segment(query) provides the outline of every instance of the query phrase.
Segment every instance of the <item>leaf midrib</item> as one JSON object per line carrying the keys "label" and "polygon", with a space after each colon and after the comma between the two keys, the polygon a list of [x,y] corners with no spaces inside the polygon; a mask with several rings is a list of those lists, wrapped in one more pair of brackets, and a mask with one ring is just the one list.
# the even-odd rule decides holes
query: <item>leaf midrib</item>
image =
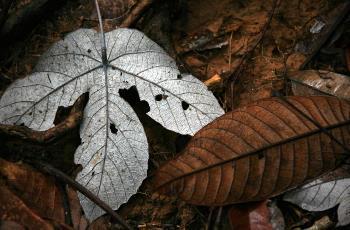
{"label": "leaf midrib", "polygon": [[[247,152],[243,154],[218,162],[214,164],[203,167],[181,175],[171,179],[163,184],[162,184],[155,188],[155,190],[157,190],[170,184],[180,179],[193,175],[212,168],[234,161],[247,157],[252,156],[259,153],[274,147],[285,144],[290,142],[295,141],[323,132],[323,130],[319,129],[315,129],[317,130],[310,131],[303,134],[294,136],[278,142],[268,145],[265,146],[259,149]],[[324,127],[324,129],[330,130],[344,126],[350,124],[350,120],[346,120],[337,124],[331,125]]]}

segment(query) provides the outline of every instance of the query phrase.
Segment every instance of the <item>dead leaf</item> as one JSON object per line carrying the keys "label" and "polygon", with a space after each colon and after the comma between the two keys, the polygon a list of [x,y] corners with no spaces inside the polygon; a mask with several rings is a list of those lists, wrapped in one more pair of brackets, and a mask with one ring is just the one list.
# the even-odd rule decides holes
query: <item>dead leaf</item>
{"label": "dead leaf", "polygon": [[299,71],[288,74],[289,78],[292,82],[292,90],[294,95],[304,96],[315,95],[333,95],[338,97],[344,99],[350,100],[350,77],[332,72],[328,71],[320,70],[306,70],[304,71]]}
{"label": "dead leaf", "polygon": [[[57,224],[64,228],[70,228],[66,223],[64,203],[63,192],[57,185],[55,180],[39,172],[24,164],[14,163],[0,159],[0,175],[2,179],[0,189],[0,219],[14,221],[23,226],[30,229],[53,229]],[[87,221],[82,215],[82,210],[76,192],[69,188],[67,193],[71,212],[71,218],[75,229],[85,229],[87,226]]]}
{"label": "dead leaf", "polygon": [[267,206],[267,200],[255,203],[248,203],[248,204],[232,206],[228,212],[231,229],[240,230],[248,230],[252,229],[267,230],[273,230],[272,226],[270,222],[270,212]]}
{"label": "dead leaf", "polygon": [[217,119],[202,129],[193,137],[184,151],[177,157],[159,168],[154,178],[155,188],[165,194],[176,194],[186,202],[199,205],[218,206],[229,204],[263,200],[282,193],[322,174],[335,168],[343,158],[346,151],[290,105],[293,105],[324,127],[331,131],[334,137],[349,147],[349,141],[350,105],[347,101],[334,97],[320,96],[304,97],[296,96],[286,98],[289,104],[278,98],[272,98],[258,101],[248,106],[232,111]]}
{"label": "dead leaf", "polygon": [[350,172],[348,167],[342,166],[342,167],[323,176],[301,187],[291,191],[287,193],[282,198],[287,201],[297,205],[306,210],[315,212],[322,211],[332,208],[339,205],[337,209],[338,217],[338,226],[344,226],[350,224]]}

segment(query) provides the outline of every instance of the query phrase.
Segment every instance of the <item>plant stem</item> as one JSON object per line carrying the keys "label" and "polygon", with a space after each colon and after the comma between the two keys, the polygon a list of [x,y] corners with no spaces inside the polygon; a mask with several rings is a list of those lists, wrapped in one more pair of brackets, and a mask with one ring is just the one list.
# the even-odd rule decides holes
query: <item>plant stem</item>
{"label": "plant stem", "polygon": [[106,68],[107,64],[108,64],[106,48],[105,35],[103,30],[103,26],[102,19],[98,2],[98,0],[95,0],[95,4],[97,12],[98,19],[99,23],[100,30],[101,44],[101,48],[102,62],[105,68]]}

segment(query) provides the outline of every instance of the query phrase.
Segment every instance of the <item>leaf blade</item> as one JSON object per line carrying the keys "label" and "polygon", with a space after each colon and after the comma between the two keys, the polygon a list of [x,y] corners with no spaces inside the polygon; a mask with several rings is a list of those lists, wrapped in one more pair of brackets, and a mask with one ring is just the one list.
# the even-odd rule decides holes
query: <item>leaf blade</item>
{"label": "leaf blade", "polygon": [[[342,148],[332,143],[328,136],[324,134],[308,120],[291,112],[287,106],[277,99],[267,99],[222,116],[197,133],[182,154],[160,168],[155,177],[155,186],[165,193],[176,194],[189,203],[201,205],[222,205],[261,200],[276,195],[324,172],[334,168],[344,152]],[[345,111],[346,116],[342,117],[336,122],[327,111],[328,107],[318,106],[328,100],[338,110],[349,111],[350,107],[348,103],[332,97],[289,97],[289,102],[304,110],[312,108],[309,112],[315,119],[325,127],[329,128],[336,137],[344,141],[349,132],[346,128],[349,124],[349,113]],[[208,190],[199,189],[199,185],[206,173],[210,176],[209,180],[227,180],[227,183],[222,183],[218,193],[213,193]],[[258,127],[258,118],[253,122],[247,113],[259,118],[265,122],[266,126],[273,129],[258,129],[252,130],[252,126]],[[220,167],[225,168],[227,174],[233,174],[233,178],[228,178],[215,174],[213,170]],[[321,154],[310,154],[311,147],[322,144]],[[218,159],[214,162],[205,162],[214,155],[218,155],[223,159]],[[311,142],[313,136],[319,137],[317,142]],[[210,142],[207,138],[211,138],[215,141]],[[272,137],[279,137],[274,141]],[[272,140],[272,143],[268,143],[268,139]],[[276,111],[274,115],[270,111]],[[332,129],[331,125],[335,125]]]}

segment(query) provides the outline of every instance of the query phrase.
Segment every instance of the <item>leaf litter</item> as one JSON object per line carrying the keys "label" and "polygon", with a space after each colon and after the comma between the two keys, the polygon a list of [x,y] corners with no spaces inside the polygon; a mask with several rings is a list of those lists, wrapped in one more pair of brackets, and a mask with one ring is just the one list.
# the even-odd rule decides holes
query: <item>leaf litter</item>
{"label": "leaf litter", "polygon": [[[293,41],[301,37],[304,29],[300,29],[303,24],[313,17],[328,11],[333,6],[321,3],[316,5],[309,1],[303,1],[299,7],[294,0],[290,2],[282,2],[277,15],[271,25],[271,29],[268,32],[261,47],[254,51],[253,58],[244,71],[244,76],[234,85],[235,91],[234,96],[235,106],[247,104],[251,101],[271,96],[271,92],[275,81],[282,82],[279,78],[280,74],[285,69],[284,60],[287,59],[287,68],[296,70],[302,63],[305,58],[304,55],[292,49],[294,45]],[[266,5],[261,8],[260,2],[252,1],[251,4],[257,6],[247,9],[241,5],[240,8],[236,5],[231,8],[237,12],[244,12],[252,13],[258,11],[269,11],[270,7]],[[147,216],[152,210],[140,216],[135,215],[140,211],[125,212],[125,216],[134,215],[134,219],[143,222],[151,222],[157,219],[151,220]],[[62,27],[56,28],[52,30],[53,25],[47,29],[55,32],[43,35],[51,39],[53,34],[55,36],[56,31],[72,31],[78,27],[69,29]],[[129,207],[125,207],[130,211],[130,207],[136,207],[140,204],[140,200],[149,199],[139,194],[134,202],[128,203]],[[27,61],[25,58],[19,59],[23,63],[31,63],[33,58],[30,53],[27,53]],[[79,18],[80,11],[77,16],[64,19],[59,23],[63,24],[72,19],[74,20]],[[11,76],[21,76],[27,70],[23,70],[24,65],[19,64],[17,69],[22,69],[22,74],[12,74]],[[204,220],[196,210],[192,220],[198,221],[198,219]],[[219,49],[215,50],[221,53],[226,53],[226,45]],[[276,51],[276,47],[285,53],[285,56],[279,55]],[[45,50],[39,47],[31,50],[35,53],[40,53],[40,49]],[[13,64],[11,71],[14,73],[18,71]],[[38,43],[34,41],[28,43],[29,47]],[[189,64],[189,71],[196,66],[193,64]],[[136,26],[142,30],[143,25],[140,23]],[[152,209],[152,202],[150,202],[147,208]],[[155,139],[151,142],[159,145]],[[86,25],[92,25],[87,22],[82,23]],[[258,76],[260,71],[264,77]],[[206,79],[201,75],[197,75],[202,79]],[[217,69],[219,74],[220,64]],[[196,20],[193,17],[188,20]],[[212,3],[211,8],[216,6]],[[294,13],[298,11],[298,16]],[[259,65],[259,69],[254,67]],[[159,159],[154,158],[157,162]],[[204,63],[208,62],[204,59]],[[218,94],[220,98],[222,94]],[[174,207],[175,211],[176,214],[176,207]],[[239,36],[246,36],[242,34]],[[44,38],[42,41],[46,42]]]}

